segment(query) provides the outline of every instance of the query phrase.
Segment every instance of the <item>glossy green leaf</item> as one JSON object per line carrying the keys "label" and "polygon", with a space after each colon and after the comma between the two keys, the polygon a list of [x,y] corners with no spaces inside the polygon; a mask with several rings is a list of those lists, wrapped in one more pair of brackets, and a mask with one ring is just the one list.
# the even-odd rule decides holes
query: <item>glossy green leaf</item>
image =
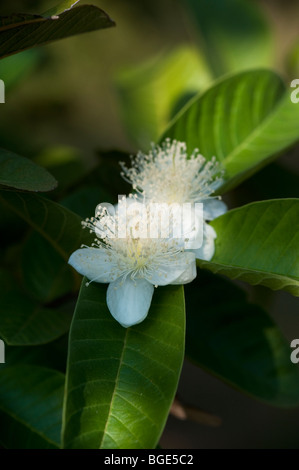
{"label": "glossy green leaf", "polygon": [[40,15],[20,14],[14,14],[8,17],[0,17],[0,58],[28,49],[35,46],[44,44],[71,36],[114,26],[115,24],[104,11],[93,5],[83,5],[49,17],[45,17]]}
{"label": "glossy green leaf", "polygon": [[205,53],[206,59],[216,77],[228,73],[256,67],[267,67],[273,65],[275,54],[275,44],[273,35],[271,30],[257,4],[252,4],[251,0],[187,0],[185,3],[190,14],[190,18],[199,29],[198,36],[200,49]]}
{"label": "glossy green leaf", "polygon": [[274,290],[283,289],[299,297],[299,199],[283,199],[253,203],[231,211],[216,219],[211,222],[217,234],[215,255],[210,262],[197,260],[199,266],[227,276],[233,279],[238,279],[253,284],[262,284]]}
{"label": "glossy green leaf", "polygon": [[23,285],[27,293],[42,303],[48,303],[62,297],[72,291],[74,287],[75,281],[72,269],[48,241],[39,234],[35,232],[26,240],[22,250],[22,273]]}
{"label": "glossy green leaf", "polygon": [[298,406],[299,402],[299,370],[297,365],[292,363],[290,359],[290,347],[277,326],[262,308],[247,302],[245,292],[223,278],[204,271],[200,270],[195,281],[189,285],[185,286],[187,323],[186,328],[186,353],[189,358],[204,369],[238,389],[252,396],[275,406],[287,407]]}
{"label": "glossy green leaf", "polygon": [[60,447],[60,440],[62,405],[64,385],[64,375],[59,372],[31,365],[22,365],[0,370],[0,417],[1,421],[0,434],[0,444],[6,448],[15,449],[52,449]]}
{"label": "glossy green leaf", "polygon": [[142,148],[146,149],[153,140],[155,142],[168,123],[178,100],[184,96],[191,97],[210,83],[211,77],[198,51],[190,46],[183,46],[169,53],[165,53],[140,65],[125,69],[119,73],[116,81],[119,93],[122,113],[130,137]]}
{"label": "glossy green leaf", "polygon": [[10,277],[9,273],[1,270],[0,275],[1,284],[0,289],[0,336],[8,345],[28,345],[43,344],[52,341],[61,336],[68,331],[71,320],[71,312],[66,306],[54,309],[44,307],[31,300],[31,299],[20,291],[14,279]]}
{"label": "glossy green leaf", "polygon": [[24,190],[38,192],[45,192],[53,190],[57,186],[57,182],[53,176],[45,169],[40,167],[28,159],[17,155],[9,151],[0,148],[0,185],[2,185]]}
{"label": "glossy green leaf", "polygon": [[263,70],[256,70],[231,76],[220,81],[207,91],[193,100],[172,122],[162,138],[169,137],[185,141],[190,152],[195,148],[199,148],[200,152],[209,160],[214,156],[220,161],[225,171],[224,177],[226,181],[220,192],[228,190],[248,177],[275,158],[280,152],[295,143],[299,138],[299,107],[290,101],[290,92],[284,92],[285,88],[279,77],[274,72]]}
{"label": "glossy green leaf", "polygon": [[52,201],[34,194],[0,190],[0,203],[14,212],[23,219],[49,242],[65,261],[67,261],[71,253],[75,250],[79,248],[82,243],[89,244],[93,238],[88,231],[82,229],[80,217],[62,206]]}
{"label": "glossy green leaf", "polygon": [[160,288],[155,292],[148,316],[141,324],[127,329],[122,327],[113,319],[106,305],[106,286],[95,283],[86,288],[84,279],[71,329],[63,423],[63,448],[155,448],[162,433],[177,386],[184,354],[185,319],[183,289],[175,286]]}

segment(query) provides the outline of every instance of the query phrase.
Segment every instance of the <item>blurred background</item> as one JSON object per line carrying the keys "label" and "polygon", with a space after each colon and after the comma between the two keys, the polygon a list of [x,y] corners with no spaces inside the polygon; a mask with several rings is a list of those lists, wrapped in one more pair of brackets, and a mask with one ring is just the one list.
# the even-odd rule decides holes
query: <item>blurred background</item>
{"label": "blurred background", "polygon": [[[92,3],[104,9],[116,23],[116,27],[71,38],[9,57],[0,62],[0,78],[6,82],[6,104],[0,107],[0,146],[33,159],[49,168],[59,180],[59,174],[54,172],[57,162],[74,160],[78,162],[78,178],[92,169],[104,151],[119,150],[134,154],[139,149],[147,149],[151,141],[155,141],[169,120],[187,99],[206,88],[213,79],[238,70],[256,67],[271,67],[278,71],[288,83],[299,76],[299,2],[295,0],[234,1],[231,10],[224,7],[214,10],[211,0],[201,3],[202,9],[198,12],[195,0],[147,0],[105,1],[93,0]],[[299,410],[284,410],[272,408],[243,395],[186,362],[183,371],[178,392],[183,401],[222,418],[222,426],[214,427],[170,417],[161,441],[161,447],[169,448],[299,448]],[[278,197],[299,197],[298,173],[299,169],[298,158],[299,148],[295,148],[224,198],[231,208],[256,200]],[[251,300],[265,307],[281,328],[289,342],[299,336],[298,300],[287,293],[273,293],[262,287],[252,288],[239,283],[247,291]],[[12,1],[0,4],[1,15],[17,12],[40,13],[52,7],[57,1]]]}

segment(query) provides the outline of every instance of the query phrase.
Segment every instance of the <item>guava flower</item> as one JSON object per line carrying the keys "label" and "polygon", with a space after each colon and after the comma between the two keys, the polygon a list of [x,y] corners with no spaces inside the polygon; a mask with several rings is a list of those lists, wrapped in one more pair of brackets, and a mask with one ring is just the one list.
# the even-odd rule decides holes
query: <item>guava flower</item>
{"label": "guava flower", "polygon": [[69,264],[75,268],[79,273],[88,278],[89,282],[109,283],[107,291],[107,305],[112,315],[122,326],[127,327],[140,323],[146,318],[149,310],[155,286],[164,286],[170,284],[185,284],[191,282],[196,276],[196,266],[194,253],[184,251],[179,240],[169,238],[152,238],[144,236],[144,232],[148,228],[141,219],[123,218],[119,211],[113,214],[109,213],[105,207],[99,207],[95,216],[82,223],[97,235],[95,242],[91,247],[83,247],[74,252],[69,259]]}
{"label": "guava flower", "polygon": [[222,182],[220,165],[214,157],[208,162],[196,149],[188,156],[186,143],[174,140],[166,139],[161,146],[152,145],[151,151],[147,154],[139,152],[132,162],[131,169],[121,163],[123,178],[130,183],[135,191],[149,202],[166,203],[170,204],[177,203],[181,205],[185,203],[203,203],[203,242],[200,248],[193,250],[197,258],[209,260],[213,257],[215,249],[215,239],[217,235],[214,229],[207,222],[221,215],[227,211],[227,206],[217,197],[212,195]]}

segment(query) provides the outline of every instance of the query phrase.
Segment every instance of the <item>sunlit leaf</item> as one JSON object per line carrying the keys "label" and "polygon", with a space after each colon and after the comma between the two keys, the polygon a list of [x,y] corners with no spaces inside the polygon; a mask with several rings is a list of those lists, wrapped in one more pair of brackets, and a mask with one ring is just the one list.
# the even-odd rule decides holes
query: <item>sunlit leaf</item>
{"label": "sunlit leaf", "polygon": [[224,79],[218,82],[207,91],[197,97],[178,114],[165,132],[162,138],[169,137],[187,142],[190,153],[195,148],[199,148],[200,152],[209,160],[214,156],[221,162],[225,171],[224,177],[226,181],[219,191],[222,192],[232,188],[277,157],[280,152],[295,143],[299,138],[299,107],[290,101],[290,92],[285,92],[285,88],[280,78],[274,72],[263,70],[257,70],[238,74]]}
{"label": "sunlit leaf", "polygon": [[210,262],[198,260],[198,265],[217,273],[223,274],[231,278],[245,281],[251,284],[262,284],[274,290],[283,289],[299,297],[299,254],[298,250],[299,236],[299,199],[280,199],[253,203],[228,212],[211,222],[217,234],[215,255]]}

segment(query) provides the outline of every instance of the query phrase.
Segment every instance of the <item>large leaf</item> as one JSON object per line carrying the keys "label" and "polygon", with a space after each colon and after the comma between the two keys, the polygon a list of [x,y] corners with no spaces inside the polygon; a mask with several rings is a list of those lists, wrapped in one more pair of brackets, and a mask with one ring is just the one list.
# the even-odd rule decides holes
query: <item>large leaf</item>
{"label": "large leaf", "polygon": [[63,423],[63,448],[155,448],[163,429],[177,386],[183,359],[185,326],[183,287],[171,287],[159,288],[155,293],[150,311],[145,321],[138,325],[127,329],[120,326],[112,317],[106,305],[106,286],[93,284],[86,288],[84,279],[71,329],[67,374],[66,395]]}
{"label": "large leaf", "polygon": [[124,122],[133,141],[141,147],[147,148],[149,144],[157,139],[169,121],[177,101],[184,96],[188,98],[204,88],[212,80],[198,51],[189,46],[183,46],[167,54],[165,53],[140,65],[128,68],[118,73],[117,84],[124,118]]}
{"label": "large leaf", "polygon": [[35,46],[44,44],[74,35],[114,26],[115,24],[104,11],[93,5],[84,5],[62,12],[60,15],[58,10],[53,10],[52,16],[48,17],[39,15],[23,14],[14,14],[8,17],[0,17],[0,58],[22,51]]}
{"label": "large leaf", "polygon": [[290,347],[278,328],[262,308],[246,302],[245,292],[219,276],[201,270],[193,283],[185,287],[187,323],[186,328],[186,354],[193,361],[205,369],[237,388],[257,398],[277,406],[299,406],[299,368],[290,361]]}
{"label": "large leaf", "polygon": [[82,229],[80,217],[62,206],[54,202],[34,194],[25,193],[0,190],[0,203],[14,212],[22,218],[47,240],[66,262],[74,250],[78,249],[82,243],[89,244],[92,238],[88,231]]}
{"label": "large leaf", "polygon": [[223,274],[233,279],[238,279],[253,284],[262,284],[274,290],[283,289],[299,297],[299,199],[283,199],[258,202],[247,205],[229,212],[211,222],[217,234],[215,255],[210,262],[198,260],[198,265],[214,272]]}
{"label": "large leaf", "polygon": [[201,49],[205,54],[207,61],[216,77],[228,72],[239,71],[243,69],[247,70],[254,67],[270,66],[274,63],[275,47],[274,39],[269,26],[266,22],[257,5],[248,0],[187,0],[186,4],[190,11],[192,19],[199,28],[198,38]]}
{"label": "large leaf", "polygon": [[57,186],[57,182],[54,178],[48,171],[34,163],[30,160],[3,149],[0,149],[0,185],[3,185],[15,188],[29,191],[44,192],[52,190]]}
{"label": "large leaf", "polygon": [[170,137],[187,142],[189,152],[198,147],[200,151],[208,160],[215,156],[224,166],[226,183],[221,192],[234,186],[274,159],[280,152],[296,142],[299,138],[299,107],[291,102],[289,94],[284,92],[284,86],[279,77],[271,71],[257,70],[231,76],[219,82],[207,91],[193,100],[172,122],[162,137]]}
{"label": "large leaf", "polygon": [[0,418],[1,422],[0,431],[0,443],[5,447],[15,449],[34,448],[32,449],[60,448],[60,440],[62,405],[64,385],[64,375],[59,372],[31,365],[22,365],[0,370]]}
{"label": "large leaf", "polygon": [[30,345],[43,344],[52,341],[61,336],[68,331],[71,319],[71,313],[70,308],[66,305],[62,307],[54,309],[46,308],[38,304],[22,293],[18,287],[15,280],[11,278],[8,272],[0,270],[0,336],[8,345]]}

